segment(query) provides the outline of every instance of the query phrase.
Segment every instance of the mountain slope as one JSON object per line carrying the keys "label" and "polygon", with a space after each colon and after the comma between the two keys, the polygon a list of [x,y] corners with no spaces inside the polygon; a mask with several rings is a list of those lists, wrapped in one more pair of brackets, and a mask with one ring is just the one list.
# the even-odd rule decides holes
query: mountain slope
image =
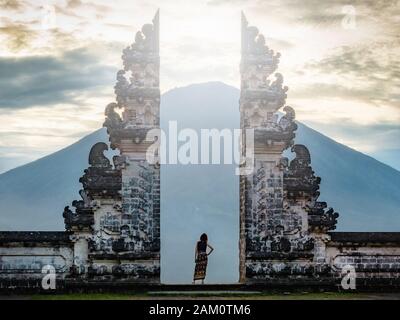
{"label": "mountain slope", "polygon": [[326,201],[340,213],[338,224],[338,230],[349,231],[400,231],[400,172],[362,153],[338,143],[331,139],[304,125],[300,124],[295,142],[304,144],[308,147],[311,153],[313,170],[322,178],[320,199]]}
{"label": "mountain slope", "polygon": [[92,145],[99,141],[108,140],[105,130],[101,129],[83,138],[77,142],[61,150],[38,160],[14,169],[0,175],[0,230],[64,230],[62,215],[63,207],[70,204],[71,200],[77,198],[77,192],[81,186],[78,181],[88,163],[88,154]]}

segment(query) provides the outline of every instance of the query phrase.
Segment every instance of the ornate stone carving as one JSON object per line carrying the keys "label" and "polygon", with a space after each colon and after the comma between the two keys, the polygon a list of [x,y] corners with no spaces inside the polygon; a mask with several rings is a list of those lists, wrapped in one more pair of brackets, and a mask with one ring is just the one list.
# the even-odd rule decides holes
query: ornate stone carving
{"label": "ornate stone carving", "polygon": [[91,206],[91,200],[88,196],[85,190],[80,190],[80,194],[83,200],[75,200],[72,202],[72,206],[75,207],[75,212],[72,212],[68,205],[64,209],[63,215],[65,226],[68,231],[76,229],[75,230],[91,229],[94,222],[93,212]]}
{"label": "ornate stone carving", "polygon": [[120,115],[114,110],[119,107],[117,103],[111,103],[109,104],[108,104],[105,110],[105,113],[106,119],[103,125],[105,127],[108,129],[108,134],[112,130],[121,129],[123,128],[123,124]]}
{"label": "ornate stone carving", "polygon": [[[108,158],[103,154],[108,148],[107,144],[102,142],[94,145],[90,152],[89,159],[90,167],[84,171],[84,175],[80,178],[79,182],[81,182],[84,188],[92,198],[120,198],[121,182],[121,170],[113,169]],[[115,157],[114,158],[117,162],[121,158]]]}
{"label": "ornate stone carving", "polygon": [[[159,127],[159,105],[160,101],[159,80],[159,59],[158,38],[159,20],[157,12],[152,24],[147,24],[136,34],[134,43],[123,51],[122,57],[124,69],[117,72],[117,81],[115,86],[116,102],[108,104],[105,110],[106,119],[103,126],[107,128],[112,149],[119,149],[121,154],[113,157],[113,166],[104,153],[109,147],[104,143],[97,143],[92,147],[89,157],[89,165],[80,180],[84,189],[83,200],[73,202],[76,209],[75,214],[67,207],[64,213],[67,228],[78,233],[86,227],[88,255],[91,261],[87,267],[89,277],[114,276],[123,276],[139,281],[151,279],[155,282],[159,282],[160,220],[160,167],[146,162],[146,149],[154,141],[145,141],[148,131]],[[122,264],[115,261],[126,261]],[[122,111],[122,118],[118,111]]]}
{"label": "ornate stone carving", "polygon": [[254,71],[256,70],[260,75],[268,77],[270,75],[276,70],[279,62],[280,53],[276,53],[268,47],[265,43],[265,38],[259,31],[256,27],[252,26],[248,26],[248,22],[246,18],[242,12],[242,58],[244,57],[247,59],[242,59],[242,71],[241,69],[242,74],[248,70]]}
{"label": "ornate stone carving", "polygon": [[[101,142],[95,144],[91,149],[89,156],[89,162],[90,166],[84,171],[84,175],[79,180],[82,184],[84,189],[79,192],[83,200],[74,200],[71,205],[76,208],[74,213],[69,208],[69,206],[65,207],[63,215],[66,227],[67,230],[76,229],[91,229],[94,223],[93,209],[96,204],[94,200],[96,199],[103,198],[120,199],[121,181],[121,171],[118,169],[113,169],[109,160],[104,154],[104,153],[108,148],[107,144]],[[114,159],[118,159],[120,157],[114,157]]]}
{"label": "ornate stone carving", "polygon": [[108,150],[108,145],[102,142],[98,142],[100,143],[97,143],[91,148],[89,156],[89,163],[92,167],[106,169],[110,169],[111,167],[109,159],[104,155],[104,152]]}
{"label": "ornate stone carving", "polygon": [[[123,52],[122,58],[124,66],[123,70],[118,71],[117,76],[117,82],[115,86],[116,102],[109,104],[106,109],[106,120],[104,124],[110,136],[111,149],[120,149],[120,144],[122,140],[130,140],[137,144],[141,144],[146,136],[148,130],[159,127],[159,109],[160,101],[159,78],[159,15],[158,11],[152,23],[144,25],[141,31],[137,32],[134,43],[126,48]],[[122,119],[116,111],[118,107],[122,112]]]}
{"label": "ornate stone carving", "polygon": [[327,207],[326,202],[321,202],[315,201],[314,205],[307,207],[308,217],[308,223],[311,231],[316,232],[325,232],[336,229],[337,219],[340,215],[332,209],[334,208],[330,208],[325,211]]}
{"label": "ornate stone carving", "polygon": [[[315,176],[311,166],[311,159],[308,149],[302,145],[293,145],[297,127],[294,109],[289,106],[282,108],[285,113],[281,118],[276,112],[285,105],[287,87],[283,85],[283,76],[279,73],[275,73],[273,81],[268,78],[277,70],[280,55],[275,53],[265,45],[265,39],[255,27],[249,27],[246,18],[242,14],[242,35],[241,88],[240,107],[242,128],[253,128],[255,153],[254,168],[253,174],[242,177],[240,182],[241,196],[241,223],[245,231],[241,235],[241,280],[246,281],[287,274],[304,274],[324,269],[313,267],[313,259],[319,255],[317,242],[313,234],[326,232],[334,228],[338,215],[332,209],[325,211],[326,206],[322,208],[322,203],[318,202],[320,178]],[[280,268],[279,263],[285,264],[294,259],[303,259],[308,265],[303,268],[293,265]],[[296,157],[291,161],[282,157],[282,152],[290,146]]]}
{"label": "ornate stone carving", "polygon": [[160,210],[159,177],[159,168],[155,168],[144,161],[131,162],[126,176],[123,179],[122,189],[123,199],[122,206],[124,214],[122,224],[125,229],[124,236],[124,250],[133,251],[158,251],[160,247],[159,240],[159,214]]}
{"label": "ornate stone carving", "polygon": [[288,199],[292,199],[295,200],[301,198],[305,198],[308,202],[318,196],[319,185],[321,180],[320,178],[315,176],[313,171],[310,165],[311,163],[311,158],[308,149],[303,145],[294,145],[291,150],[295,152],[296,156],[290,163],[288,170],[284,173],[284,180],[285,190],[287,194]]}
{"label": "ornate stone carving", "polygon": [[297,130],[297,125],[294,121],[295,117],[295,112],[293,108],[289,106],[285,106],[283,109],[284,112],[285,110],[285,115],[283,115],[279,121],[279,125],[283,131],[293,132]]}

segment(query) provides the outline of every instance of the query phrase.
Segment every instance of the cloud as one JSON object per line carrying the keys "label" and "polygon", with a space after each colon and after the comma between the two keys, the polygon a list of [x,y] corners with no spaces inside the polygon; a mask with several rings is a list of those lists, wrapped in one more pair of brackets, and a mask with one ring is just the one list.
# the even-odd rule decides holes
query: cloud
{"label": "cloud", "polygon": [[23,7],[23,3],[22,1],[12,0],[0,0],[0,7],[4,9],[13,10],[18,10],[22,8]]}
{"label": "cloud", "polygon": [[345,46],[338,48],[334,53],[320,61],[318,63],[310,64],[311,67],[315,67],[323,69],[325,71],[334,72],[338,74],[347,74],[350,72],[353,76],[364,79],[371,79],[372,76],[374,80],[381,79],[379,74],[383,74],[382,80],[390,80],[394,74],[397,79],[400,73],[400,68],[399,64],[400,60],[396,51],[400,44],[400,42],[395,44],[391,44],[390,47],[385,43],[377,42],[375,43],[370,43],[360,46],[355,47]]}
{"label": "cloud", "polygon": [[321,1],[319,0],[252,0],[210,0],[206,3],[211,6],[236,6],[246,12],[266,17],[267,16],[273,18],[279,17],[279,19],[284,20],[291,23],[312,25],[314,27],[320,27],[339,26],[345,15],[351,13],[345,9],[350,6],[354,11],[357,21],[365,23],[376,23],[382,28],[391,29],[398,20],[400,12],[399,0],[387,0],[383,1],[369,0],[354,0],[350,1],[336,0]]}
{"label": "cloud", "polygon": [[14,20],[16,21],[4,17],[0,18],[0,37],[4,39],[0,47],[4,53],[5,52],[9,51],[9,54],[15,54],[19,53],[30,54],[30,55],[41,52],[49,52],[49,49],[58,49],[65,50],[66,47],[71,48],[82,47],[73,31],[67,31],[56,27],[48,28],[43,28],[41,21],[43,17],[37,14],[37,19],[24,21]]}
{"label": "cloud", "polygon": [[80,16],[75,13],[77,11],[87,10],[89,12],[95,13],[97,17],[101,16],[101,14],[104,14],[111,11],[112,9],[113,8],[102,4],[97,4],[94,2],[83,2],[80,0],[68,0],[65,6],[57,5],[56,8],[57,13],[63,14],[64,15],[84,19],[85,17],[84,16]]}
{"label": "cloud", "polygon": [[69,8],[76,8],[82,5],[82,1],[80,0],[68,0],[67,3],[66,7],[67,6]]}
{"label": "cloud", "polygon": [[15,58],[11,57],[0,57],[0,108],[24,108],[41,105],[49,105],[63,103],[74,103],[79,95],[88,90],[101,86],[113,86],[116,70],[116,68],[101,64],[100,56],[86,48],[80,48],[64,52],[59,56],[32,56]]}
{"label": "cloud", "polygon": [[396,106],[396,103],[392,104],[392,99],[393,97],[386,92],[387,88],[381,84],[374,84],[362,88],[358,87],[356,83],[352,86],[341,85],[339,80],[338,83],[308,83],[302,87],[298,86],[290,90],[292,98],[307,98],[311,96],[315,99],[328,98],[335,98],[339,97],[344,100],[361,101],[370,104],[378,105],[385,102],[386,104]]}
{"label": "cloud", "polygon": [[[387,154],[389,159],[400,150],[400,142],[398,138],[400,134],[400,126],[392,123],[383,123],[368,125],[362,125],[353,121],[354,119],[343,119],[339,122],[335,122],[328,126],[323,126],[318,122],[306,121],[306,124],[318,131],[324,131],[325,134],[339,142],[362,152],[373,155]],[[385,162],[395,166],[397,162],[400,166],[400,160],[391,159],[391,161]]]}
{"label": "cloud", "polygon": [[30,46],[32,42],[37,36],[37,32],[28,27],[29,24],[16,22],[8,22],[1,26],[0,27],[0,34],[5,35],[6,39],[6,45],[12,52],[16,52],[22,49]]}
{"label": "cloud", "polygon": [[[378,105],[385,103],[399,108],[400,96],[398,89],[400,86],[400,58],[397,52],[400,45],[400,41],[388,43],[384,42],[369,43],[354,47],[344,46],[339,48],[329,56],[324,58],[319,61],[306,64],[305,68],[320,75],[326,74],[332,76],[337,80],[333,83],[314,83],[309,88],[313,93],[319,96],[339,96],[360,99],[364,101]],[[318,79],[318,75],[314,78]]]}

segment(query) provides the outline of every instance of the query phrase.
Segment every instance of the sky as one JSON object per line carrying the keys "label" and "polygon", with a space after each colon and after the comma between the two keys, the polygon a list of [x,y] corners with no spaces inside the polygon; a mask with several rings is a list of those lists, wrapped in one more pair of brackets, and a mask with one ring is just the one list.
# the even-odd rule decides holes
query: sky
{"label": "sky", "polygon": [[285,84],[289,87],[287,104],[295,108],[297,119],[337,141],[374,157],[400,170],[400,1],[381,1],[255,0],[165,0],[161,1],[147,0],[130,1],[76,0],[46,1],[42,0],[0,0],[0,173],[63,148],[102,126],[105,106],[116,99],[113,92],[116,73],[121,66],[121,50],[133,42],[135,34],[143,24],[151,22],[156,10],[160,8],[161,91],[165,92],[173,88],[209,81],[220,81],[239,88],[240,34],[240,12],[244,11],[250,24],[258,27],[270,48],[281,53],[279,72],[283,74]]}

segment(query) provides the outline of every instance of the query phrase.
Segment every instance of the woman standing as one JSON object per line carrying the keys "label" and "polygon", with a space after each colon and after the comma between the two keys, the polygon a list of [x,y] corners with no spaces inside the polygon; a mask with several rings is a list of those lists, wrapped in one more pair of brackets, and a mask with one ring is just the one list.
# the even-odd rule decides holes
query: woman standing
{"label": "woman standing", "polygon": [[[209,244],[208,243],[208,239],[207,234],[203,233],[200,238],[200,241],[197,242],[195,249],[195,264],[196,262],[194,274],[193,283],[194,285],[196,280],[201,280],[202,282],[200,283],[204,284],[204,279],[205,279],[208,260],[208,255],[209,255],[213,252],[214,248]],[[210,250],[207,254],[207,248],[210,248]]]}

